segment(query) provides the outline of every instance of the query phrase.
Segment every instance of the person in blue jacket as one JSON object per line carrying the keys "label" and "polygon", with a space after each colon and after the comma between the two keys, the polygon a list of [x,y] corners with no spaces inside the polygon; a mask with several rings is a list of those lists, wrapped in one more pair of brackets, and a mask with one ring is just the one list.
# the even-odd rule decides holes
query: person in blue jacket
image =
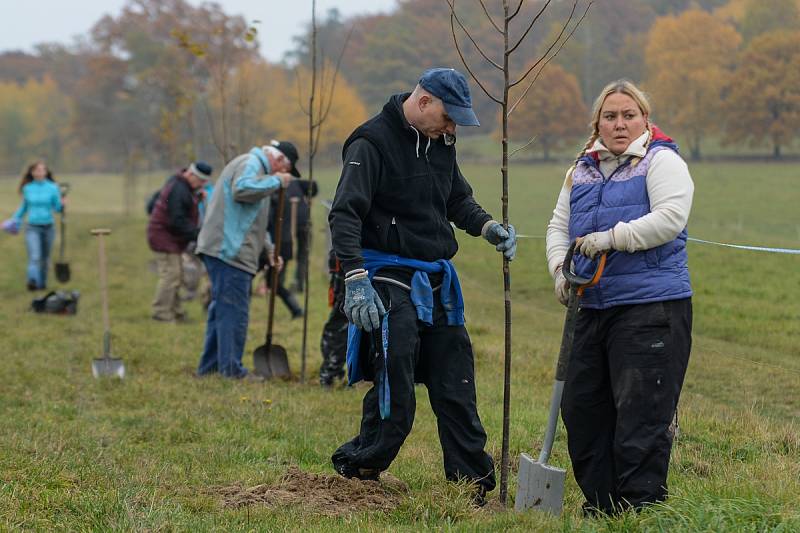
{"label": "person in blue jacket", "polygon": [[46,288],[47,282],[48,263],[55,235],[53,212],[62,212],[64,204],[60,190],[53,177],[52,173],[44,161],[37,161],[30,165],[24,173],[19,186],[19,192],[22,197],[21,205],[11,218],[19,225],[27,216],[27,224],[25,230],[25,239],[28,256],[27,273],[27,288],[31,291]]}
{"label": "person in blue jacket", "polygon": [[265,245],[270,202],[266,199],[281,187],[286,188],[291,180],[295,162],[291,157],[298,152],[291,143],[275,141],[268,145],[252,148],[249,152],[239,155],[227,164],[218,179],[210,202],[205,213],[197,240],[196,252],[203,260],[211,282],[211,298],[208,309],[205,341],[197,372],[198,376],[216,373],[232,378],[245,378],[249,374],[242,362],[248,327],[251,286],[253,278],[259,270],[259,257]]}

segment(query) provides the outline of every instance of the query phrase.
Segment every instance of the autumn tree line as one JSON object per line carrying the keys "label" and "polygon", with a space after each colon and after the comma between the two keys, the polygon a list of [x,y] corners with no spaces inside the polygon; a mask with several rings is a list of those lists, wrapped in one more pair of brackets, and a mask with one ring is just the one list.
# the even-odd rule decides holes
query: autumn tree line
{"label": "autumn tree line", "polygon": [[[32,158],[43,157],[61,171],[110,171],[134,174],[139,171],[177,167],[198,156],[219,164],[257,143],[274,138],[289,138],[305,151],[307,121],[300,102],[308,98],[310,31],[295,38],[292,51],[278,65],[262,59],[259,49],[273,45],[269,20],[249,20],[224,12],[218,4],[189,5],[183,0],[130,0],[119,15],[100,18],[88,34],[70,44],[41,43],[33,53],[7,52],[0,54],[0,173],[15,174]],[[577,150],[587,132],[588,109],[594,96],[610,80],[626,76],[645,87],[655,103],[655,121],[674,137],[691,157],[700,159],[711,141],[734,155],[739,147],[752,146],[777,159],[794,148],[800,135],[800,0],[595,0],[587,16],[564,48],[538,73],[537,81],[510,119],[510,139],[521,144],[535,139],[526,153],[544,158]],[[460,65],[450,32],[450,8],[444,0],[401,0],[390,14],[344,18],[334,9],[319,23],[317,40],[325,56],[317,74],[329,83],[318,84],[319,91],[331,87],[340,50],[344,50],[333,94],[333,104],[320,139],[319,156],[333,162],[350,130],[381,107],[389,94],[410,89],[423,69],[441,65]],[[555,0],[514,57],[520,69],[539,56],[567,22],[574,2]],[[460,19],[490,55],[503,47],[477,1],[459,0]],[[484,127],[470,133],[497,135],[497,109],[490,100],[474,88],[475,107]],[[462,48],[474,65],[481,65],[476,51],[463,41]],[[524,6],[533,16],[545,0],[531,1]]]}

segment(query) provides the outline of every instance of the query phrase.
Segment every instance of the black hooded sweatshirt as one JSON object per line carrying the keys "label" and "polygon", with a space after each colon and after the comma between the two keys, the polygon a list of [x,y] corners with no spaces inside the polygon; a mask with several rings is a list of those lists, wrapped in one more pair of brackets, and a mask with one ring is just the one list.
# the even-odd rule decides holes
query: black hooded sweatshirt
{"label": "black hooded sweatshirt", "polygon": [[343,144],[343,168],[329,217],[335,254],[340,259],[344,272],[363,267],[362,249],[367,248],[424,261],[452,258],[459,248],[450,221],[471,235],[480,236],[483,226],[493,218],[475,201],[471,187],[459,170],[454,146],[446,146],[441,138],[434,141],[416,131],[405,119],[401,105],[411,93],[393,95],[381,112],[356,129]]}

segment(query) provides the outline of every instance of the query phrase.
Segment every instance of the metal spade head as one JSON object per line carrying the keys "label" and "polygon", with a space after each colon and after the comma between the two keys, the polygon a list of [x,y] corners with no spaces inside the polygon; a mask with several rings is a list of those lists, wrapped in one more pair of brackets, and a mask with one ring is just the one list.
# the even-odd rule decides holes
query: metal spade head
{"label": "metal spade head", "polygon": [[257,375],[262,376],[268,379],[275,378],[288,379],[292,376],[289,367],[287,351],[282,346],[274,344],[264,344],[256,349],[253,354],[254,362],[254,371]]}
{"label": "metal spade head", "polygon": [[520,454],[518,485],[515,503],[515,511],[520,512],[530,509],[546,511],[557,516],[561,514],[566,474],[566,470],[547,464],[536,461],[526,453]]}
{"label": "metal spade head", "polygon": [[107,357],[93,359],[92,366],[92,373],[95,378],[108,377],[117,377],[122,380],[125,376],[125,367],[122,359]]}
{"label": "metal spade head", "polygon": [[125,378],[125,368],[122,359],[118,358],[112,358],[110,354],[111,345],[110,337],[110,333],[106,331],[103,338],[103,357],[93,359],[92,366],[92,373],[95,378],[108,377],[117,377],[121,379]]}
{"label": "metal spade head", "polygon": [[62,283],[70,282],[71,274],[70,267],[69,263],[61,262],[56,262],[54,266],[55,266],[55,274],[58,281]]}

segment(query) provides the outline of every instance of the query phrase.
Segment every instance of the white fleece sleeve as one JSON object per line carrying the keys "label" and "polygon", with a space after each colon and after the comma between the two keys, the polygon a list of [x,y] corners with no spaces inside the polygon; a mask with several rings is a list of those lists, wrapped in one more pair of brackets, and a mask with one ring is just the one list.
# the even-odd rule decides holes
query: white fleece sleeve
{"label": "white fleece sleeve", "polygon": [[631,253],[656,247],[673,240],[686,226],[691,209],[694,187],[687,165],[679,155],[671,150],[662,150],[653,156],[647,173],[646,182],[651,212],[630,222],[618,222],[613,229],[615,249]]}
{"label": "white fleece sleeve", "polygon": [[548,224],[546,234],[546,250],[549,272],[555,279],[555,272],[562,264],[570,244],[569,234],[570,201],[571,181],[570,177],[575,167],[571,167],[567,172],[566,177],[558,198],[556,206],[553,212],[553,216]]}

